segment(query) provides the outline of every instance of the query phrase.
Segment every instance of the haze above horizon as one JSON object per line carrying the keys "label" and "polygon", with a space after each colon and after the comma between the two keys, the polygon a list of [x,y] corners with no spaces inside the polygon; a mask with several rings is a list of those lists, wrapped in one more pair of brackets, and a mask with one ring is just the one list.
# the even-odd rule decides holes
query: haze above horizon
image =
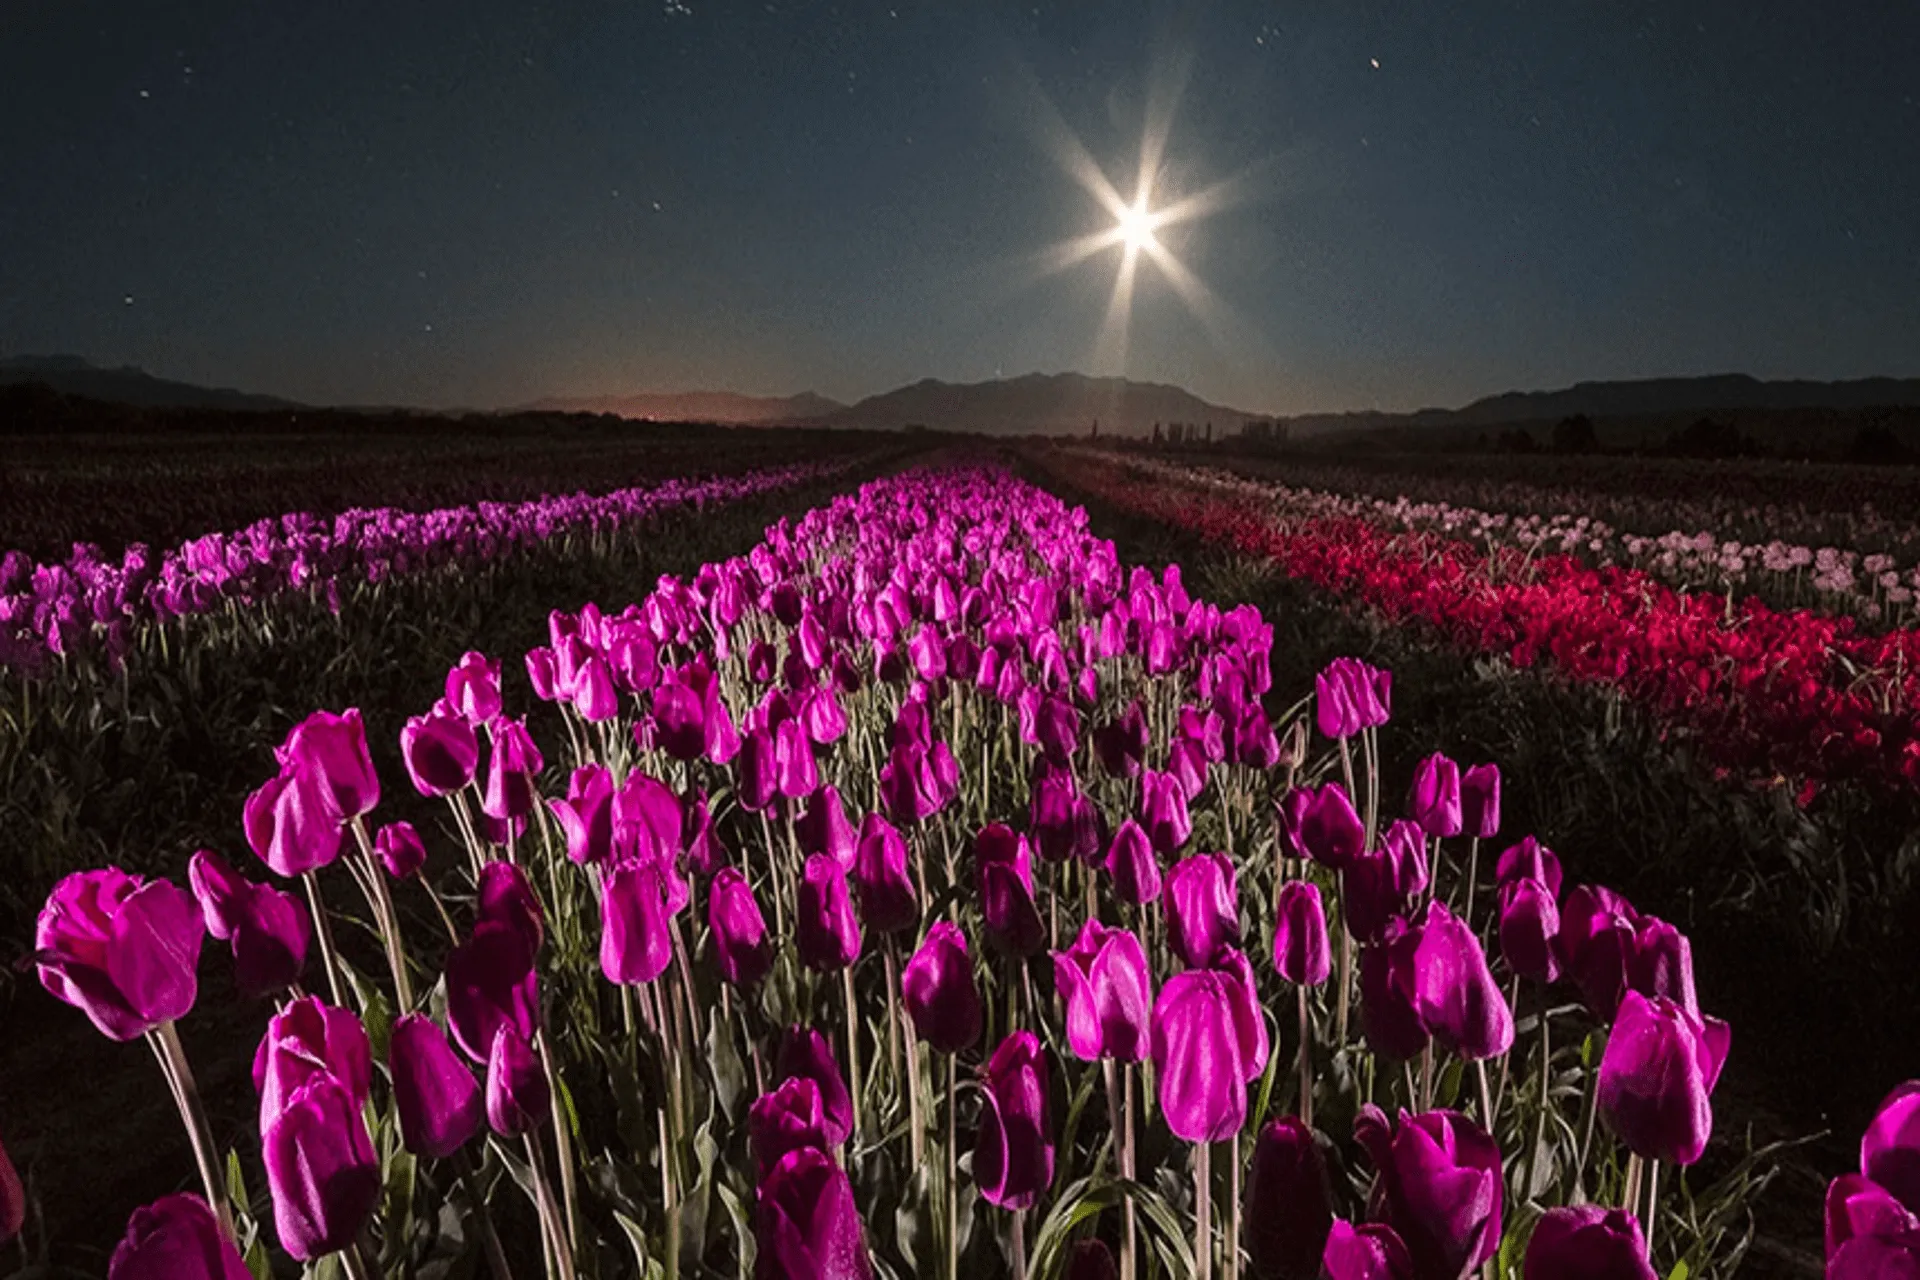
{"label": "haze above horizon", "polygon": [[434,0],[399,11],[359,0],[290,16],[236,3],[160,0],[132,11],[85,2],[11,16],[0,52],[0,159],[14,176],[0,248],[0,353],[77,351],[95,363],[322,403],[508,406],[537,400],[685,390],[858,399],[929,378],[967,384],[1051,369],[1177,385],[1212,403],[1277,414],[1463,405],[1485,395],[1600,380],[1743,372],[1764,379],[1920,376],[1920,33],[1920,10],[1898,7],[1844,20],[1789,4],[1625,3],[1580,15],[1485,2],[1412,18],[1380,6],[1178,4],[1048,5],[597,3],[560,9]]}

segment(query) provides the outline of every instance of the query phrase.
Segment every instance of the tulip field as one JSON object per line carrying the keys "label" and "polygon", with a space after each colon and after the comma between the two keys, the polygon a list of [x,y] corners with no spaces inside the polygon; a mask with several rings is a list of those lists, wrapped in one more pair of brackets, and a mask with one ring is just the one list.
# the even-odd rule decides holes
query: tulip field
{"label": "tulip field", "polygon": [[[417,1277],[868,1280],[873,1277],[1269,1280],[1687,1280],[1748,1274],[1786,1152],[1720,1115],[1728,1066],[1769,1053],[1711,998],[1740,977],[1696,967],[1690,931],[1516,817],[1552,807],[1516,790],[1513,765],[1426,736],[1405,673],[1359,652],[1300,668],[1272,611],[1214,600],[1179,564],[1129,564],[1088,512],[1034,481],[1277,570],[1350,608],[1575,684],[1600,684],[1697,751],[1714,784],[1807,808],[1828,789],[1883,798],[1920,783],[1920,653],[1887,586],[1872,630],[1844,610],[1777,609],[1635,560],[1620,537],[1497,522],[1053,449],[1017,458],[864,455],[560,498],[278,519],[122,558],[11,559],[0,586],[12,734],[130,734],[131,684],[327,636],[322,675],[232,687],[276,699],[243,780],[185,857],[160,858],[128,827],[97,857],[20,855],[36,915],[15,1001],[72,1030],[90,1024],[117,1097],[151,1115],[169,1190],[109,1208],[125,1229],[86,1258],[49,1249],[7,1086],[0,1109],[0,1272],[136,1280]],[[1786,1234],[1823,1240],[1829,1277],[1920,1276],[1920,1086],[1891,1070],[1816,1214]],[[733,507],[768,513],[764,536],[678,570],[620,576],[636,532],[685,540]],[[457,593],[527,566],[516,592],[589,584],[532,632],[468,645],[503,597]],[[403,684],[367,648],[430,644],[450,656]],[[60,796],[34,751],[0,742],[0,778]],[[240,1111],[209,1104],[208,1078],[238,1080]],[[34,1135],[39,1166],[62,1158],[52,1133]],[[395,600],[416,616],[372,631]],[[611,571],[564,579],[570,559]]]}

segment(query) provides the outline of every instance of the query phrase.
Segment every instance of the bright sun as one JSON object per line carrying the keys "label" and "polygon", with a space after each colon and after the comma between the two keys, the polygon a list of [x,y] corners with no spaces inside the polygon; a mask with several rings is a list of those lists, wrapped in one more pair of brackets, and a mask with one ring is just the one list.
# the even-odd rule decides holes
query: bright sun
{"label": "bright sun", "polygon": [[1128,249],[1136,251],[1148,248],[1156,243],[1153,233],[1155,219],[1146,209],[1143,202],[1121,211],[1118,218],[1117,230]]}

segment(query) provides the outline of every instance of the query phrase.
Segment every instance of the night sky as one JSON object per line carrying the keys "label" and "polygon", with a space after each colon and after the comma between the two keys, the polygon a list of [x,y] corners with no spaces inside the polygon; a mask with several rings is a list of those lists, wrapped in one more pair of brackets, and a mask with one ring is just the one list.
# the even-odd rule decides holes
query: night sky
{"label": "night sky", "polygon": [[[581,0],[540,7],[476,0],[7,2],[0,10],[0,354],[68,352],[169,376],[327,402],[499,407],[548,395],[707,388],[854,399],[928,376],[957,381],[1076,369],[1176,382],[1211,400],[1254,411],[1405,409],[1588,379],[1741,371],[1764,377],[1920,376],[1920,5],[1909,3],[1596,3],[1052,5]],[[1207,215],[1155,229],[1156,240],[1204,289],[1195,306],[1142,254],[1124,356],[1103,328],[1124,250],[1117,244],[1049,273],[1061,245],[1116,224],[1062,160],[1078,146],[1130,200],[1146,131],[1177,100],[1149,208],[1209,192]]]}

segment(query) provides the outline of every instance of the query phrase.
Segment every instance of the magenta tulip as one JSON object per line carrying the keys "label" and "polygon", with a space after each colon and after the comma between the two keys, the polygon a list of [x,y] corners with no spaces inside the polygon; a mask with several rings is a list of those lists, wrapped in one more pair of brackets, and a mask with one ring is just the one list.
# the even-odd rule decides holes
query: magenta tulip
{"label": "magenta tulip", "polygon": [[1223,952],[1218,968],[1191,968],[1166,980],[1154,1005],[1151,1033],[1151,1048],[1162,1111],[1173,1134],[1189,1142],[1218,1142],[1239,1133],[1246,1121],[1247,1085],[1264,1071],[1271,1044],[1245,957],[1230,948]]}
{"label": "magenta tulip", "polygon": [[301,1086],[322,1075],[339,1081],[357,1103],[367,1101],[372,1081],[372,1050],[362,1022],[353,1012],[306,996],[292,1001],[270,1019],[253,1062],[253,1081],[261,1099],[260,1117],[263,1130],[284,1107],[286,1099]]}
{"label": "magenta tulip", "polygon": [[1491,973],[1477,936],[1443,904],[1437,900],[1429,903],[1414,958],[1416,1007],[1421,1020],[1433,1036],[1462,1059],[1476,1062],[1505,1053],[1511,1045],[1515,1034],[1512,1012]]}
{"label": "magenta tulip", "polygon": [[1030,850],[1026,837],[996,822],[982,829],[975,838],[976,879],[989,942],[1005,954],[1023,958],[1038,953],[1046,935],[1035,904]]}
{"label": "magenta tulip", "polygon": [[1360,980],[1362,1023],[1368,1046],[1373,1052],[1389,1059],[1405,1061],[1420,1053],[1427,1044],[1430,1033],[1419,1012],[1417,997],[1417,953],[1421,938],[1421,931],[1409,929],[1402,920],[1393,920],[1378,943],[1364,948],[1360,963]]}
{"label": "magenta tulip", "polygon": [[1498,834],[1501,817],[1501,775],[1497,764],[1485,763],[1468,768],[1460,777],[1460,798],[1463,834],[1480,839],[1491,839]]}
{"label": "magenta tulip", "polygon": [[852,1133],[852,1108],[851,1097],[827,1038],[814,1028],[796,1026],[788,1028],[781,1040],[776,1065],[776,1078],[782,1082],[799,1077],[810,1079],[816,1086],[820,1095],[825,1131],[830,1144],[837,1147],[845,1143]]}
{"label": "magenta tulip", "polygon": [[831,856],[816,853],[806,860],[803,878],[798,888],[795,928],[795,942],[802,961],[813,970],[829,972],[845,968],[859,957],[862,944],[859,922],[853,910],[845,868]]}
{"label": "magenta tulip", "polygon": [[1046,1058],[1037,1038],[1029,1031],[1015,1031],[1002,1042],[987,1063],[982,1093],[984,1103],[974,1149],[973,1174],[981,1196],[993,1205],[1012,1210],[1029,1209],[1053,1181],[1054,1152],[1049,1122]]}
{"label": "magenta tulip", "polygon": [[506,1137],[520,1136],[538,1127],[547,1117],[551,1102],[551,1089],[537,1050],[511,1023],[503,1023],[496,1029],[487,1064],[485,1111],[490,1126],[494,1132]]}
{"label": "magenta tulip", "polygon": [[1246,1240],[1255,1280],[1316,1280],[1333,1221],[1326,1161],[1313,1131],[1294,1115],[1269,1121],[1261,1130],[1254,1144],[1245,1201]]}
{"label": "magenta tulip", "polygon": [[479,758],[479,747],[473,724],[455,709],[440,702],[425,715],[410,717],[401,731],[400,742],[402,759],[415,789],[423,796],[443,796],[462,789],[475,778]]}
{"label": "magenta tulip", "polygon": [[389,1066],[403,1147],[413,1155],[446,1159],[472,1139],[486,1116],[482,1094],[469,1068],[454,1052],[437,1024],[422,1014],[404,1014],[393,1023],[389,1052]]}
{"label": "magenta tulip", "polygon": [[1459,835],[1463,828],[1460,775],[1457,763],[1440,752],[1424,758],[1417,767],[1408,803],[1409,816],[1428,836],[1445,837]]}
{"label": "magenta tulip", "polygon": [[521,720],[502,716],[491,723],[492,747],[488,760],[486,779],[480,808],[486,816],[503,821],[525,818],[531,812],[534,801],[533,778],[544,768],[544,760]]}
{"label": "magenta tulip", "polygon": [[737,986],[749,987],[758,983],[772,967],[773,950],[764,919],[748,881],[739,870],[729,867],[716,872],[707,904],[716,967],[724,981]]}
{"label": "magenta tulip", "polygon": [[1335,1220],[1331,1225],[1321,1263],[1325,1280],[1416,1280],[1414,1265],[1405,1245],[1392,1227],[1384,1224],[1369,1224],[1356,1227],[1344,1220]]}
{"label": "magenta tulip", "polygon": [[350,1247],[373,1212],[381,1194],[379,1163],[362,1115],[362,1103],[337,1078],[323,1072],[296,1087],[262,1129],[262,1149],[279,1242],[296,1260],[307,1261]]}
{"label": "magenta tulip", "polygon": [[862,922],[875,932],[890,933],[910,929],[919,921],[919,909],[914,884],[908,869],[908,849],[904,837],[882,814],[872,813],[864,820],[855,853],[852,870],[860,905]]}
{"label": "magenta tulip", "polygon": [[423,841],[412,824],[403,820],[382,825],[376,832],[373,842],[374,853],[385,872],[394,879],[406,879],[419,872],[424,866],[427,854]]}
{"label": "magenta tulip", "polygon": [[495,1032],[502,1023],[512,1023],[524,1038],[530,1038],[539,1025],[539,997],[533,954],[523,933],[498,923],[478,926],[470,938],[449,953],[445,968],[447,1019],[456,1044],[476,1064],[485,1064],[490,1053]]}
{"label": "magenta tulip", "polygon": [[853,870],[860,839],[860,831],[849,819],[838,790],[830,783],[824,784],[807,796],[804,810],[795,822],[795,833],[803,855],[825,854],[846,870]]}
{"label": "magenta tulip", "polygon": [[1307,880],[1292,880],[1282,886],[1276,899],[1273,953],[1276,970],[1288,981],[1298,985],[1317,986],[1327,982],[1331,972],[1331,953],[1326,916],[1317,886]]}
{"label": "magenta tulip", "polygon": [[753,1102],[748,1117],[750,1144],[757,1168],[757,1178],[765,1179],[787,1151],[808,1147],[825,1150],[832,1145],[827,1136],[819,1086],[812,1079],[803,1076],[788,1079]]}
{"label": "magenta tulip", "polygon": [[1186,792],[1171,773],[1143,770],[1140,776],[1141,794],[1139,822],[1147,833],[1155,851],[1163,855],[1170,854],[1183,846],[1191,834],[1191,823]]}
{"label": "magenta tulip", "polygon": [[1513,972],[1538,983],[1549,984],[1559,979],[1561,971],[1559,934],[1561,927],[1560,914],[1550,891],[1543,882],[1528,876],[1506,882],[1500,889],[1498,927],[1502,955]]}
{"label": "magenta tulip", "polygon": [[1108,1058],[1124,1062],[1139,1062],[1147,1056],[1153,999],[1150,971],[1142,945],[1132,932],[1104,927],[1096,920],[1088,920],[1069,951],[1053,953],[1057,989],[1065,1001],[1069,1046],[1085,1062]]}
{"label": "magenta tulip", "polygon": [[196,967],[205,930],[203,916],[192,895],[165,880],[143,881],[113,867],[71,873],[56,884],[37,920],[34,956],[42,985],[54,996],[83,1011],[103,1034],[114,1040],[127,1041],[188,1013],[197,997]]}
{"label": "magenta tulip", "polygon": [[614,786],[611,774],[602,764],[589,763],[574,770],[570,777],[567,798],[548,800],[549,808],[560,822],[566,841],[568,859],[579,865],[600,865],[610,857],[613,845],[613,808]]}
{"label": "magenta tulip", "polygon": [[1207,967],[1225,948],[1237,946],[1240,938],[1235,870],[1231,859],[1224,853],[1201,853],[1184,859],[1170,867],[1163,885],[1163,906],[1169,944],[1189,967]]}
{"label": "magenta tulip", "polygon": [[376,807],[381,789],[370,756],[361,713],[356,707],[339,714],[316,710],[292,730],[278,753],[284,771],[297,773],[317,782],[330,813],[342,824]]}
{"label": "magenta tulip", "polygon": [[1696,1162],[1704,1152],[1712,1127],[1711,1096],[1730,1046],[1730,1029],[1723,1021],[1702,1017],[1669,1000],[1629,991],[1623,998],[1601,1062],[1595,1096],[1599,1116],[1628,1149],[1648,1159],[1661,1159],[1684,1165]]}
{"label": "magenta tulip", "polygon": [[108,1280],[251,1280],[251,1276],[235,1244],[222,1233],[213,1212],[200,1196],[182,1193],[171,1195],[134,1211],[127,1225],[126,1234],[113,1253],[108,1270]]}
{"label": "magenta tulip", "polygon": [[478,651],[467,651],[448,674],[445,686],[445,698],[449,706],[474,725],[486,724],[501,712],[503,704],[500,684],[501,667],[499,662]]}
{"label": "magenta tulip", "polygon": [[1860,1147],[1860,1167],[1863,1174],[1898,1198],[1910,1210],[1920,1214],[1920,1081],[1909,1081],[1890,1091],[1862,1136]]}
{"label": "magenta tulip", "polygon": [[601,898],[602,929],[600,963],[607,980],[616,983],[646,983],[658,978],[672,962],[673,946],[666,880],[658,865],[649,862],[627,861],[613,866],[604,877]]}
{"label": "magenta tulip", "polygon": [[1429,878],[1423,835],[1415,824],[1402,820],[1390,827],[1379,847],[1356,858],[1342,870],[1343,912],[1350,932],[1360,940],[1370,942],[1379,939],[1390,920],[1406,911],[1417,895],[1426,889]]}
{"label": "magenta tulip", "polygon": [[250,882],[236,873],[215,853],[202,849],[189,862],[189,882],[201,906],[206,928],[215,938],[229,942],[236,964],[236,984],[243,996],[259,997],[296,983],[304,967],[311,934],[311,919],[306,905],[271,886]]}
{"label": "magenta tulip", "polygon": [[1162,877],[1158,859],[1144,829],[1131,817],[1116,830],[1108,849],[1106,865],[1112,879],[1115,896],[1121,901],[1136,906],[1153,901],[1161,895]]}
{"label": "magenta tulip", "polygon": [[1647,1246],[1637,1217],[1622,1209],[1587,1204],[1576,1208],[1551,1208],[1538,1222],[1528,1245],[1522,1280],[1657,1280],[1647,1256]]}
{"label": "magenta tulip", "polygon": [[1498,1252],[1502,1229],[1502,1164],[1498,1144],[1473,1122],[1456,1112],[1441,1109],[1411,1116],[1403,1111],[1396,1126],[1378,1108],[1368,1103],[1354,1123],[1355,1137],[1370,1155],[1377,1174],[1373,1202],[1381,1208],[1373,1216],[1389,1224],[1405,1244],[1418,1276],[1464,1277]]}
{"label": "magenta tulip", "polygon": [[537,953],[544,939],[544,918],[542,909],[524,872],[515,863],[495,861],[484,864],[478,877],[476,899],[476,928],[488,924],[501,924],[517,930],[526,940],[531,951]]}
{"label": "magenta tulip", "polygon": [[760,1183],[756,1221],[756,1280],[870,1280],[872,1268],[852,1187],[846,1175],[825,1152],[811,1146],[788,1151]]}
{"label": "magenta tulip", "polygon": [[956,1053],[977,1043],[983,1026],[983,1011],[964,934],[948,920],[934,922],[920,946],[904,967],[901,977],[902,996],[917,1035],[941,1052]]}
{"label": "magenta tulip", "polygon": [[1362,857],[1365,850],[1365,828],[1344,787],[1339,782],[1329,782],[1316,789],[1301,789],[1307,800],[1283,809],[1283,817],[1298,813],[1297,828],[1291,838],[1300,854],[1334,870],[1343,870]]}

